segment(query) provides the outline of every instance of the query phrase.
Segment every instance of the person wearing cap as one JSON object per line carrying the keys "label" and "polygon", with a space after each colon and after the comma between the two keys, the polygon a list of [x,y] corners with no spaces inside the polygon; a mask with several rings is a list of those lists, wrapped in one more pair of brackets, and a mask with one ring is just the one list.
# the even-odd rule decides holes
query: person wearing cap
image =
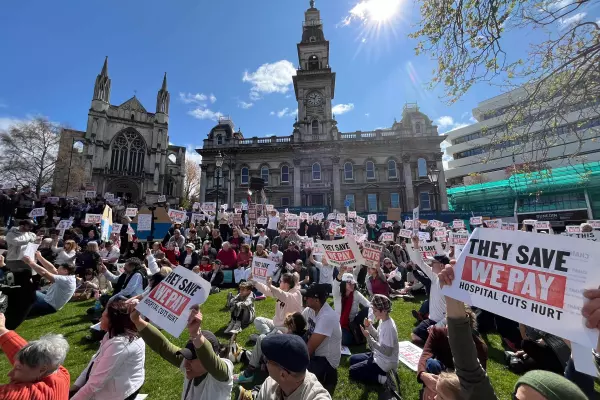
{"label": "person wearing cap", "polygon": [[307,345],[309,354],[311,358],[309,363],[308,370],[314,374],[331,395],[334,391],[338,381],[337,369],[339,366],[341,357],[342,333],[339,321],[340,317],[331,307],[327,302],[328,294],[328,289],[327,285],[321,284],[313,284],[305,291],[306,307],[302,313],[307,322],[309,327],[307,333]]}
{"label": "person wearing cap", "polygon": [[[269,375],[262,385],[255,400],[278,400],[283,397],[287,400],[324,400],[331,399],[330,395],[318,380],[316,376],[307,370],[309,363],[309,355],[307,347],[302,338],[293,334],[283,334],[279,335],[272,335],[266,338],[261,345],[262,354],[267,361],[267,368]],[[239,400],[248,400],[253,399],[249,390],[240,390]]]}
{"label": "person wearing cap", "polygon": [[[357,273],[359,269],[355,267],[354,272],[346,272],[338,275],[334,281],[333,287],[334,305],[342,331],[342,345],[347,346],[364,343],[364,339],[362,339],[362,335],[358,328],[368,316],[369,320],[373,320],[373,312],[371,308],[371,304],[356,288],[357,282],[354,273]],[[363,309],[358,309],[360,304]]]}
{"label": "person wearing cap", "polygon": [[185,251],[180,254],[179,259],[179,264],[184,266],[186,269],[191,270],[199,264],[199,256],[197,252],[195,252],[195,247],[193,243],[187,243],[185,246]]}
{"label": "person wearing cap", "polygon": [[389,298],[380,294],[375,294],[371,301],[374,317],[381,322],[377,329],[373,328],[372,321],[366,319],[364,322],[364,329],[361,325],[361,330],[367,341],[371,352],[352,355],[349,360],[350,365],[349,372],[350,379],[369,384],[386,384],[388,379],[387,372],[396,370],[398,366],[399,352],[398,332],[394,321],[390,316],[392,304]]}
{"label": "person wearing cap", "polygon": [[269,248],[271,240],[269,238],[266,234],[266,233],[265,229],[261,228],[260,227],[258,235],[253,236],[254,247],[256,250],[256,246],[259,244],[263,246],[263,248]]}
{"label": "person wearing cap", "polygon": [[190,339],[184,347],[180,348],[172,343],[155,327],[144,320],[132,304],[131,320],[135,325],[140,336],[148,346],[165,360],[183,372],[184,376],[182,400],[230,400],[233,384],[233,364],[230,360],[219,357],[220,343],[212,332],[202,329],[203,316],[198,306],[193,306],[189,315],[187,325]]}

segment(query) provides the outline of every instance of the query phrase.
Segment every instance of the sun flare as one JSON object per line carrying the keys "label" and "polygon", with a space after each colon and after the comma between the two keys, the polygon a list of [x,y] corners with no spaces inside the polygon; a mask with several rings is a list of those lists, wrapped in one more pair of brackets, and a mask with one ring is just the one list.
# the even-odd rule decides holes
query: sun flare
{"label": "sun flare", "polygon": [[395,18],[400,10],[401,0],[365,0],[357,4],[350,12],[354,16],[361,19],[366,22],[370,22],[378,24],[385,23]]}

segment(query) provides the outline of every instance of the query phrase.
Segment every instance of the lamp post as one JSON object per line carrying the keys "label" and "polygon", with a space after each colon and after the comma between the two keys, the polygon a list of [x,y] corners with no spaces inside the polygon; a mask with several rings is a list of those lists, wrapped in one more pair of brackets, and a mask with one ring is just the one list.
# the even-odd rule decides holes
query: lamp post
{"label": "lamp post", "polygon": [[76,138],[71,138],[72,143],[71,144],[70,151],[69,166],[68,170],[66,186],[65,193],[65,198],[68,197],[68,191],[70,182],[70,178],[72,165],[73,151],[74,145],[76,141]]}
{"label": "lamp post", "polygon": [[215,163],[216,167],[215,174],[215,178],[217,182],[216,197],[216,210],[215,223],[218,224],[219,222],[218,216],[219,212],[219,197],[220,181],[221,177],[220,175],[223,164],[224,159],[221,153],[219,152],[217,156],[215,156]]}
{"label": "lamp post", "polygon": [[437,216],[438,211],[439,213],[438,207],[439,203],[438,198],[438,180],[440,171],[433,168],[429,170],[428,174],[428,178],[432,185],[433,185],[434,197],[434,208]]}

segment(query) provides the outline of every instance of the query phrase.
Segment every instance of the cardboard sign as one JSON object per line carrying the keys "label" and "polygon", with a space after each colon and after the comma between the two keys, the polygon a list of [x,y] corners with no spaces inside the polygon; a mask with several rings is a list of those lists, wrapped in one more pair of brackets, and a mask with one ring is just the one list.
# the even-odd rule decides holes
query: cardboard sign
{"label": "cardboard sign", "polygon": [[370,214],[367,216],[367,220],[369,224],[375,224],[377,221],[377,215],[375,214]]}
{"label": "cardboard sign", "polygon": [[429,241],[431,240],[431,236],[429,232],[423,232],[419,231],[418,234],[419,240],[423,241]]}
{"label": "cardboard sign", "polygon": [[405,238],[409,238],[409,240],[412,236],[412,230],[408,229],[401,229],[399,232],[399,236]]}
{"label": "cardboard sign", "polygon": [[337,214],[335,213],[329,213],[327,217],[327,220],[333,221],[331,220],[336,220],[337,216]]}
{"label": "cardboard sign", "polygon": [[96,198],[97,195],[95,190],[86,190],[85,193],[85,198],[92,199]]}
{"label": "cardboard sign", "polygon": [[468,232],[464,231],[466,232],[451,232],[449,235],[449,245],[454,246],[465,246],[468,241],[469,236]]}
{"label": "cardboard sign", "polygon": [[500,229],[502,225],[502,220],[500,219],[495,219],[491,220],[488,220],[484,221],[485,225],[489,228],[498,229]]}
{"label": "cardboard sign", "polygon": [[166,195],[159,195],[157,201],[159,203],[166,203],[167,199],[166,201]]}
{"label": "cardboard sign", "polygon": [[365,218],[358,216],[356,218],[356,223],[360,225],[364,225],[365,221]]}
{"label": "cardboard sign", "polygon": [[441,221],[433,220],[429,220],[428,222],[428,226],[436,228],[442,228],[444,225],[445,224]]}
{"label": "cardboard sign", "polygon": [[394,237],[393,232],[385,232],[381,234],[380,239],[379,237],[380,242],[392,242],[394,241]]}
{"label": "cardboard sign", "polygon": [[566,233],[566,236],[568,236],[580,239],[584,239],[597,242],[600,241],[600,232],[597,232],[594,231],[590,232],[583,232],[575,233],[569,234],[571,233]]}
{"label": "cardboard sign", "polygon": [[356,219],[357,215],[356,211],[348,211],[348,218],[351,219]]}
{"label": "cardboard sign", "polygon": [[569,237],[517,231],[513,232],[498,230],[476,229],[458,258],[455,268],[455,280],[452,285],[443,289],[443,294],[480,308],[591,348],[597,346],[598,330],[586,328],[580,311],[584,303],[583,289],[596,288],[600,285],[600,273],[596,262],[600,257],[600,248],[590,242]]}
{"label": "cardboard sign", "polygon": [[102,220],[102,214],[86,214],[84,221],[84,223],[91,224],[100,224]]}
{"label": "cardboard sign", "polygon": [[320,221],[324,219],[324,214],[322,213],[316,213],[318,214],[314,214],[312,218],[314,219],[312,220]]}
{"label": "cardboard sign", "polygon": [[300,221],[299,218],[290,218],[288,215],[288,218],[286,220],[286,229],[291,230],[298,230]]}
{"label": "cardboard sign", "polygon": [[365,265],[372,267],[378,267],[380,264],[381,253],[383,249],[383,245],[376,244],[371,242],[363,242],[362,255],[364,259]]}
{"label": "cardboard sign", "polygon": [[511,223],[503,222],[501,228],[502,230],[517,231],[518,229],[518,223]]}
{"label": "cardboard sign", "polygon": [[529,225],[533,226],[535,224],[536,220],[528,219],[524,220],[523,223],[525,225]]}
{"label": "cardboard sign", "polygon": [[452,227],[455,229],[464,229],[465,227],[465,225],[464,220],[453,220]]}
{"label": "cardboard sign", "polygon": [[121,229],[123,225],[124,224],[114,223],[112,225],[112,233],[120,233]]}
{"label": "cardboard sign", "polygon": [[322,245],[329,264],[338,267],[340,270],[345,267],[350,266],[355,267],[364,264],[364,260],[353,237],[347,237],[343,239],[330,241],[318,240],[318,244]]}
{"label": "cardboard sign", "polygon": [[209,212],[216,212],[216,202],[206,202],[202,204],[201,209],[202,211]]}
{"label": "cardboard sign", "polygon": [[178,223],[183,224],[186,220],[187,215],[185,211],[170,209],[168,210],[168,215],[171,220],[175,223]]}
{"label": "cardboard sign", "polygon": [[534,229],[537,230],[547,230],[551,229],[550,221],[536,221],[534,225]]}
{"label": "cardboard sign", "polygon": [[175,337],[179,337],[186,327],[191,306],[202,304],[207,300],[211,287],[210,283],[197,274],[189,270],[182,266],[178,266],[142,299],[139,303],[136,308],[140,313],[147,317],[156,325]]}
{"label": "cardboard sign", "polygon": [[570,225],[572,226],[566,226],[566,232],[569,233],[580,233],[581,231],[581,227],[578,225],[574,226]]}
{"label": "cardboard sign", "polygon": [[252,272],[253,280],[266,284],[267,277],[272,276],[275,272],[277,268],[277,264],[273,261],[263,258],[254,257],[252,261]]}
{"label": "cardboard sign", "polygon": [[56,229],[60,230],[64,229],[68,229],[72,226],[73,222],[73,220],[60,220],[58,224],[56,228]]}
{"label": "cardboard sign", "polygon": [[346,215],[342,213],[338,213],[336,216],[336,221],[341,222],[345,222],[346,220]]}
{"label": "cardboard sign", "polygon": [[470,225],[477,226],[482,225],[482,217],[480,216],[476,217],[471,217],[470,220]]}
{"label": "cardboard sign", "polygon": [[44,216],[45,214],[45,208],[35,208],[29,213],[29,217],[33,218],[38,217]]}
{"label": "cardboard sign", "polygon": [[114,200],[115,198],[114,194],[108,192],[104,194],[104,199],[108,201]]}
{"label": "cardboard sign", "polygon": [[59,197],[49,197],[48,196],[47,201],[52,204],[57,204],[59,201],[60,200]]}
{"label": "cardboard sign", "polygon": [[409,341],[399,342],[399,361],[406,365],[410,369],[416,372],[418,368],[418,364],[422,354],[423,350]]}
{"label": "cardboard sign", "polygon": [[137,229],[138,232],[149,231],[151,231],[152,218],[152,214],[138,214],[137,217],[138,220]]}
{"label": "cardboard sign", "polygon": [[127,208],[125,214],[125,216],[135,218],[133,217],[137,216],[138,210],[137,208]]}
{"label": "cardboard sign", "polygon": [[405,220],[403,224],[404,228],[407,229],[411,229],[413,226],[413,221],[411,220]]}
{"label": "cardboard sign", "polygon": [[588,220],[587,222],[595,229],[600,229],[600,220]]}
{"label": "cardboard sign", "polygon": [[257,218],[257,224],[260,225],[267,225],[268,221],[268,218],[264,217],[261,217]]}

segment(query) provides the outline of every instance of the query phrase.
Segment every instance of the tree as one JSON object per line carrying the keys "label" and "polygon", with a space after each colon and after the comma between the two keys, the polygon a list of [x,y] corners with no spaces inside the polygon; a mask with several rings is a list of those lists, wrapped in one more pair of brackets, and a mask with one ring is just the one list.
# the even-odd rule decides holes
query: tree
{"label": "tree", "polygon": [[[201,175],[201,170],[199,165],[192,159],[187,158],[185,161],[185,176],[183,190],[182,206],[188,207],[198,198],[200,185]],[[185,201],[185,205],[183,204]]]}
{"label": "tree", "polygon": [[38,196],[42,190],[48,190],[52,182],[54,172],[57,161],[57,156],[60,139],[60,133],[62,128],[58,125],[50,122],[46,118],[39,117],[29,121],[20,123],[12,126],[6,131],[0,131],[0,145],[2,149],[0,156],[0,178],[5,181],[11,182],[24,186],[29,184]]}
{"label": "tree", "polygon": [[[417,54],[425,52],[437,58],[437,66],[433,72],[432,86],[440,84],[444,87],[445,98],[451,105],[476,85],[482,83],[495,84],[507,91],[515,89],[511,94],[512,104],[502,110],[505,129],[483,131],[491,140],[488,150],[501,152],[508,147],[513,154],[520,154],[525,162],[534,162],[546,159],[549,148],[570,142],[578,143],[570,158],[578,158],[583,142],[588,136],[582,129],[598,129],[593,120],[598,118],[600,100],[600,22],[589,20],[585,11],[599,5],[597,0],[438,0],[421,2],[421,19],[418,30],[410,36],[419,40],[416,50]],[[507,34],[520,34],[524,37],[543,37],[539,41],[532,43],[525,57],[518,57],[505,38]],[[578,124],[567,123],[576,120]],[[534,31],[542,33],[535,36]]]}

